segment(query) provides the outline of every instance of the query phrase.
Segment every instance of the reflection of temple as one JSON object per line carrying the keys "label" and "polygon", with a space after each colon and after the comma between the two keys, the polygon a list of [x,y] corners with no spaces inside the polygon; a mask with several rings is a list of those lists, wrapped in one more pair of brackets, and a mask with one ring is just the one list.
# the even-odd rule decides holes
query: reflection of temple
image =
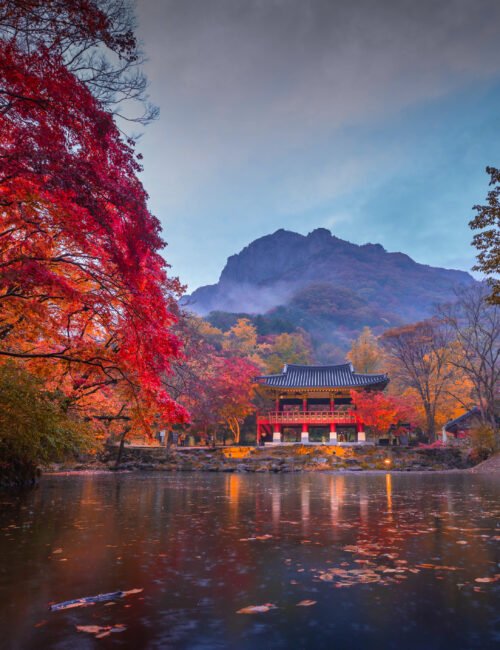
{"label": "reflection of temple", "polygon": [[258,380],[268,397],[274,399],[274,410],[257,415],[257,439],[266,443],[299,442],[364,442],[366,438],[364,424],[358,416],[352,403],[351,390],[383,390],[389,381],[386,374],[359,374],[354,371],[352,364],[347,363],[342,365],[322,366],[285,365],[281,374],[260,376]]}

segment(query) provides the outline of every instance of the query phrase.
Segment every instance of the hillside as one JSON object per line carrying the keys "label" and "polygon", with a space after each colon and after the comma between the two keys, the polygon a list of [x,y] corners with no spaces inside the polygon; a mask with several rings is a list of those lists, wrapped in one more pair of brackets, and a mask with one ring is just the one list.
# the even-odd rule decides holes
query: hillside
{"label": "hillside", "polygon": [[434,304],[452,299],[454,286],[475,282],[467,272],[433,267],[417,263],[404,253],[389,253],[379,244],[356,245],[333,236],[328,230],[319,227],[306,236],[282,229],[254,241],[238,253],[229,258],[217,284],[200,287],[184,300],[185,307],[207,317],[219,326],[229,326],[236,317],[229,314],[250,314],[262,334],[303,328],[312,336],[319,360],[326,361],[342,355],[363,326],[368,325],[377,332],[392,326],[423,319],[431,314]]}

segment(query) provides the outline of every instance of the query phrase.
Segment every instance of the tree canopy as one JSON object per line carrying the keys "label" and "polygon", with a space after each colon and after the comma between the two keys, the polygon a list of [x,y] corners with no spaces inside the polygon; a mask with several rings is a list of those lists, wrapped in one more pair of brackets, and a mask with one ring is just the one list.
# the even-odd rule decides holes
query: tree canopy
{"label": "tree canopy", "polygon": [[487,167],[486,171],[490,176],[490,191],[488,192],[486,205],[475,205],[476,216],[470,222],[471,229],[479,231],[473,237],[473,244],[478,251],[477,259],[478,261],[474,269],[482,272],[488,277],[492,290],[490,301],[500,305],[500,184],[500,170],[493,167]]}
{"label": "tree canopy", "polygon": [[[172,332],[177,310],[175,299],[182,289],[178,279],[169,277],[162,251],[165,245],[158,220],[149,212],[146,193],[138,177],[141,168],[131,140],[123,140],[107,100],[84,74],[85,64],[91,69],[106,48],[126,63],[136,61],[135,38],[128,28],[127,2],[111,0],[101,3],[85,0],[43,2],[10,0],[0,6],[0,361],[14,360],[35,377],[42,377],[48,391],[62,391],[70,406],[97,423],[127,417],[145,430],[157,419],[168,422],[185,420],[188,416],[163,387],[162,378],[171,371],[170,362],[180,354],[181,342]],[[122,73],[115,67],[116,81]]]}

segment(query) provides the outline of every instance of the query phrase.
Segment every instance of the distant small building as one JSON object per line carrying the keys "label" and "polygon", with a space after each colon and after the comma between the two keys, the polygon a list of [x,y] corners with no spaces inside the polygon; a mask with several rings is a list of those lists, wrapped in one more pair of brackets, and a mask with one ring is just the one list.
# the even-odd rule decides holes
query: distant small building
{"label": "distant small building", "polygon": [[476,406],[458,417],[446,423],[442,429],[442,441],[445,442],[450,434],[459,439],[464,438],[469,434],[471,429],[475,428],[481,422],[481,410]]}
{"label": "distant small building", "polygon": [[263,387],[265,395],[274,401],[274,409],[257,415],[257,444],[268,443],[279,444],[285,442],[328,442],[334,444],[338,442],[364,443],[366,439],[364,422],[359,418],[351,399],[351,390],[383,390],[389,382],[387,374],[359,374],[354,371],[352,363],[337,365],[302,365],[286,364],[280,374],[260,376],[256,381]]}

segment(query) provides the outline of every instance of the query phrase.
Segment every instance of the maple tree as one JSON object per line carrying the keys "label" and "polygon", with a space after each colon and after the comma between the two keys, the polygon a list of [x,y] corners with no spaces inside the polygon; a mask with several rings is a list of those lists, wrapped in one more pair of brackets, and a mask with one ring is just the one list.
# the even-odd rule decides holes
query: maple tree
{"label": "maple tree", "polygon": [[400,423],[406,423],[415,424],[418,419],[418,415],[415,405],[415,401],[411,396],[395,395],[377,391],[376,392],[364,391],[351,391],[352,401],[356,408],[357,413],[366,425],[380,434],[387,434],[393,424],[396,426]]}
{"label": "maple tree", "polygon": [[241,425],[246,417],[255,409],[252,403],[253,382],[258,370],[249,360],[239,357],[224,357],[214,356],[207,365],[196,399],[190,409],[193,421],[197,425],[215,442],[216,431],[219,426],[227,426],[233,435],[235,443],[240,443]]}
{"label": "maple tree", "polygon": [[[261,371],[252,359],[253,347],[241,346],[236,340],[231,340],[231,346],[227,345],[228,337],[224,337],[221,332],[200,318],[188,313],[182,313],[176,327],[176,331],[185,344],[185,355],[172,363],[173,374],[164,379],[170,394],[186,407],[190,414],[191,429],[214,444],[218,430],[230,430],[236,443],[240,442],[241,426],[246,417],[254,411],[253,397],[254,387],[254,379]],[[244,340],[248,340],[246,323],[241,327],[245,334]],[[244,356],[243,351],[248,353],[251,357]]]}
{"label": "maple tree", "polygon": [[[136,21],[132,1],[123,0],[0,0],[0,36],[7,42],[15,42],[22,51],[29,52],[42,49],[54,58],[59,58],[66,68],[83,82],[104,107],[115,115],[138,124],[146,124],[157,117],[158,109],[150,103],[147,94],[147,79],[141,69],[144,59],[135,36]],[[141,112],[133,115],[130,111],[132,106],[140,106]]]}
{"label": "maple tree", "polygon": [[[0,217],[0,358],[21,360],[29,372],[44,378],[48,389],[59,389],[83,415],[110,421],[127,419],[148,430],[157,417],[165,421],[187,420],[186,411],[174,401],[162,384],[162,377],[170,372],[170,361],[180,354],[180,340],[170,331],[176,319],[174,298],[182,291],[178,280],[167,275],[159,222],[148,211],[146,194],[136,174],[141,170],[131,141],[124,142],[112,116],[81,80],[68,70],[60,53],[41,44],[33,49],[19,47],[16,39],[0,40]],[[95,3],[75,3],[89,13],[90,28]],[[98,28],[103,27],[95,13]]]}

